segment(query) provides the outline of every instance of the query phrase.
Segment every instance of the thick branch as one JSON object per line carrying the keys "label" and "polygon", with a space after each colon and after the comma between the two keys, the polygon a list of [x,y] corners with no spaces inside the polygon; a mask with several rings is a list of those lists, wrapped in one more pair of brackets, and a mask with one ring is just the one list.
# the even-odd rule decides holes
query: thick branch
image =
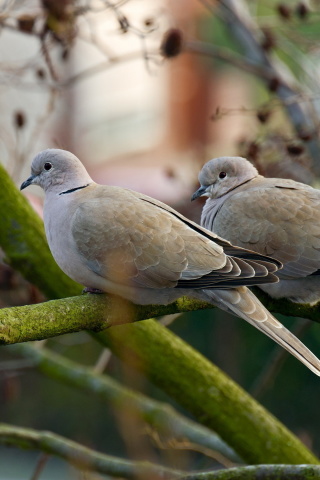
{"label": "thick branch", "polygon": [[16,427],[1,423],[0,426],[0,443],[7,445],[19,447],[24,449],[39,450],[62,458],[79,469],[90,470],[118,477],[130,479],[143,478],[166,479],[172,479],[182,475],[182,472],[143,461],[134,462],[99,453],[82,445],[56,434],[50,432]]}
{"label": "thick branch", "polygon": [[[173,438],[180,441],[188,441],[190,446],[195,445],[200,446],[205,451],[210,450],[213,457],[217,458],[222,456],[233,462],[241,463],[240,459],[233,450],[228,447],[219,437],[210,430],[187,418],[178,413],[175,409],[167,404],[149,398],[142,394],[129,389],[107,375],[96,374],[93,370],[82,366],[75,362],[66,359],[62,356],[52,352],[45,348],[36,348],[30,344],[24,343],[12,347],[10,351],[16,352],[25,356],[32,361],[38,370],[55,379],[94,395],[111,404],[114,409],[130,411],[137,414],[143,420],[160,434],[162,439],[167,442]],[[213,452],[220,452],[216,457]]]}
{"label": "thick branch", "polygon": [[86,294],[86,295],[50,301],[32,305],[0,309],[0,344],[11,344],[44,339],[68,333],[86,330],[100,331],[112,326],[139,321],[157,316],[168,315],[174,313],[192,311],[212,307],[210,305],[200,301],[194,301],[184,297],[169,306],[135,306],[116,296]]}
{"label": "thick branch", "polygon": [[[204,309],[215,308],[211,304],[182,297],[172,304],[165,306],[158,305],[138,306],[129,303],[120,298],[106,295],[87,295],[50,301],[33,305],[0,309],[0,344],[11,344],[48,338],[59,335],[84,330],[100,331],[112,326],[139,321],[159,316]],[[287,315],[310,319],[319,322],[320,318],[320,305],[309,305],[295,304],[286,300],[273,300],[256,288],[257,295],[262,299],[264,304],[269,310]]]}

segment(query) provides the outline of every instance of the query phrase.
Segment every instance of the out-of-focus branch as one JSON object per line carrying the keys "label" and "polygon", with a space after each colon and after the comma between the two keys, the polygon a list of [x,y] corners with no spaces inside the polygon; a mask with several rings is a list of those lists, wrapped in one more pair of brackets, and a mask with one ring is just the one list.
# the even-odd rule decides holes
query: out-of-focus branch
{"label": "out-of-focus branch", "polygon": [[[219,0],[215,2],[208,0],[199,0],[215,15],[220,14],[230,33],[242,47],[244,51],[244,59],[243,66],[239,65],[238,58],[232,55],[231,59],[233,64],[254,74],[266,82],[270,90],[274,92],[282,102],[291,122],[300,138],[305,141],[314,164],[315,171],[320,175],[320,144],[318,132],[319,124],[319,118],[311,102],[292,101],[298,94],[302,94],[303,89],[283,62],[262,47],[263,33],[252,17],[246,4],[243,0]],[[202,53],[222,59],[222,57],[216,56],[218,52],[206,45]],[[317,124],[313,123],[314,117],[318,120]],[[196,49],[196,44],[193,44],[192,48]]]}
{"label": "out-of-focus branch", "polygon": [[84,470],[89,470],[114,476],[129,479],[146,478],[159,479],[173,479],[181,476],[183,472],[157,465],[144,461],[129,461],[97,452],[82,445],[51,432],[22,428],[1,423],[0,426],[0,443],[25,449],[38,450],[63,458],[77,468]]}
{"label": "out-of-focus branch", "polygon": [[273,72],[268,68],[262,65],[259,65],[251,61],[243,56],[236,55],[230,50],[226,48],[219,47],[205,42],[193,40],[187,40],[184,44],[184,50],[192,53],[199,54],[211,57],[215,59],[223,61],[232,65],[240,69],[257,76],[266,80],[271,80],[274,76]]}
{"label": "out-of-focus branch", "polygon": [[131,412],[135,412],[153,429],[157,431],[163,441],[168,444],[173,439],[184,442],[191,450],[193,445],[198,446],[198,450],[211,451],[211,456],[215,458],[219,457],[223,464],[242,462],[233,450],[229,447],[212,431],[185,417],[180,414],[167,404],[152,399],[142,394],[129,389],[107,375],[96,374],[93,370],[82,366],[44,348],[36,348],[29,343],[12,346],[10,350],[23,355],[41,372],[57,380],[95,395],[111,404],[113,408],[120,411],[124,409]]}

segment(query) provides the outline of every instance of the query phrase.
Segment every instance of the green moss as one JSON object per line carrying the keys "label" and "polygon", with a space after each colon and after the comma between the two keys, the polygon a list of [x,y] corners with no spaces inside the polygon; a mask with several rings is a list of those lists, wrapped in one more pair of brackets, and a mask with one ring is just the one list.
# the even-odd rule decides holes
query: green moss
{"label": "green moss", "polygon": [[132,365],[138,365],[154,383],[165,391],[190,412],[202,423],[213,429],[249,463],[289,463],[293,464],[308,463],[318,463],[316,457],[283,425],[219,369],[168,330],[151,319],[138,324],[115,327],[98,335],[99,340],[109,345],[116,354]]}
{"label": "green moss", "polygon": [[24,196],[18,190],[4,168],[0,164],[0,182],[1,186],[0,193],[1,218],[0,239],[0,244],[5,253],[5,261],[18,271],[32,283],[40,288],[42,292],[46,294],[48,298],[61,298],[67,295],[75,295],[81,293],[81,287],[66,276],[57,265],[52,256],[48,247],[44,231],[42,220],[35,213]]}

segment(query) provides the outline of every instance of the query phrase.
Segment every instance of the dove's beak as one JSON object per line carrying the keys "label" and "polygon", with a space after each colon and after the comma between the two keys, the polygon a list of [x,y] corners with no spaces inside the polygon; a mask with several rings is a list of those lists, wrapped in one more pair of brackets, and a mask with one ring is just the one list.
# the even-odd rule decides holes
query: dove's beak
{"label": "dove's beak", "polygon": [[37,175],[31,175],[28,179],[21,184],[20,189],[21,190],[25,189],[27,187],[33,183],[36,176]]}
{"label": "dove's beak", "polygon": [[191,198],[191,201],[195,200],[197,198],[207,194],[207,192],[208,186],[202,186],[195,192],[194,192]]}

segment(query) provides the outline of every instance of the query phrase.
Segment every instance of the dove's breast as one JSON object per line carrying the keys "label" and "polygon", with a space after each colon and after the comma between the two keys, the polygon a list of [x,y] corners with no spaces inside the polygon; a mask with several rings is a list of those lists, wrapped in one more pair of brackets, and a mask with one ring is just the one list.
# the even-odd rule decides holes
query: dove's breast
{"label": "dove's breast", "polygon": [[75,281],[83,285],[102,289],[102,279],[93,272],[89,271],[77,251],[75,243],[71,234],[70,225],[74,214],[78,206],[78,202],[75,201],[76,192],[70,194],[58,196],[54,194],[55,199],[52,199],[50,194],[47,194],[44,206],[44,220],[45,230],[50,250],[56,262],[63,271]]}

